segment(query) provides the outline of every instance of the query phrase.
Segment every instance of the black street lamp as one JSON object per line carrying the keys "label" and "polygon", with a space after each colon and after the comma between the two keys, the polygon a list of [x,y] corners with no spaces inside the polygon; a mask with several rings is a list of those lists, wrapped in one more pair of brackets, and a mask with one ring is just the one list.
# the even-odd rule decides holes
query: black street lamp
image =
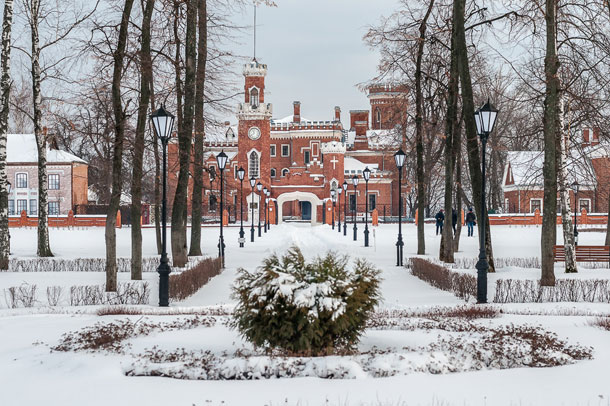
{"label": "black street lamp", "polygon": [[244,235],[245,235],[243,227],[243,182],[245,174],[245,170],[241,167],[240,167],[237,172],[239,180],[240,180],[240,224],[239,241],[240,247],[244,247],[245,240]]}
{"label": "black street lamp", "polygon": [[265,186],[263,189],[263,193],[265,204],[265,208],[264,227],[264,233],[267,233],[267,206],[268,200],[267,196],[268,190]]}
{"label": "black street lamp", "polygon": [[576,180],[571,186],[574,194],[574,198],[575,202],[574,207],[574,243],[576,247],[578,243],[577,217],[578,209],[578,202],[577,195],[579,191],[579,184]]}
{"label": "black street lamp", "polygon": [[401,188],[402,171],[406,158],[406,154],[401,150],[397,151],[394,155],[395,160],[398,171],[399,199],[399,227],[398,238],[396,243],[397,251],[397,259],[396,266],[403,266],[403,251],[404,243],[402,237],[401,227],[402,217],[402,186]]}
{"label": "black street lamp", "polygon": [[368,218],[368,182],[370,178],[370,174],[371,172],[370,170],[367,166],[363,172],[363,176],[365,180],[365,220],[364,241],[364,245],[365,247],[369,247],[369,241]]}
{"label": "black street lamp", "polygon": [[334,219],[336,196],[336,191],[335,189],[331,189],[330,191],[332,204],[332,211],[331,218],[332,230],[336,229],[335,228],[335,219]]}
{"label": "black street lamp", "polygon": [[[266,211],[267,214],[269,212],[268,208],[269,210],[271,203],[272,202],[270,196],[271,196],[271,192],[268,188],[267,193],[267,201],[268,207]],[[269,218],[267,219],[268,221],[266,222],[267,226],[267,230],[270,230],[271,220],[270,214],[268,214]]]}
{"label": "black street lamp", "polygon": [[165,307],[169,306],[169,275],[171,271],[167,254],[166,220],[167,192],[167,146],[168,142],[171,137],[173,125],[175,117],[162,106],[150,115],[154,130],[159,139],[161,140],[163,153],[163,165],[162,210],[162,251],[160,260],[160,264],[156,271],[159,273],[159,307]]}
{"label": "black street lamp", "polygon": [[498,110],[492,106],[488,100],[486,104],[476,111],[474,115],[476,125],[481,141],[482,153],[482,182],[481,205],[480,238],[480,246],[479,259],[475,267],[477,270],[477,303],[487,303],[487,274],[489,267],[486,252],[486,225],[487,217],[485,201],[486,183],[486,145],[490,134],[493,130],[497,115]]}
{"label": "black street lamp", "polygon": [[223,184],[223,173],[226,167],[228,159],[227,155],[226,155],[223,150],[217,156],[217,161],[218,167],[220,171],[220,232],[218,248],[219,248],[219,258],[221,256],[223,268],[224,266],[224,253],[225,247],[223,233],[224,207]]}
{"label": "black street lamp", "polygon": [[357,242],[357,226],[356,222],[357,202],[357,186],[359,182],[359,179],[357,175],[352,176],[352,181],[354,188],[354,207],[352,211],[353,217],[353,240]]}
{"label": "black street lamp", "polygon": [[344,192],[344,217],[343,232],[344,236],[346,236],[347,218],[347,193],[348,183],[344,180],[343,184],[342,184]]}
{"label": "black street lamp", "polygon": [[258,237],[261,237],[262,233],[261,235],[260,209],[260,205],[261,201],[260,196],[260,191],[261,193],[263,186],[261,182],[259,181],[256,186],[259,193],[258,198]]}
{"label": "black street lamp", "polygon": [[251,207],[251,227],[250,231],[251,237],[251,242],[254,242],[254,236],[255,232],[254,223],[254,188],[256,185],[256,179],[255,177],[251,177],[249,181],[251,186],[251,203],[250,201]]}
{"label": "black street lamp", "polygon": [[341,217],[340,202],[340,198],[343,191],[341,188],[337,188],[337,199],[339,210],[337,211],[338,219],[338,231],[340,234],[341,230]]}

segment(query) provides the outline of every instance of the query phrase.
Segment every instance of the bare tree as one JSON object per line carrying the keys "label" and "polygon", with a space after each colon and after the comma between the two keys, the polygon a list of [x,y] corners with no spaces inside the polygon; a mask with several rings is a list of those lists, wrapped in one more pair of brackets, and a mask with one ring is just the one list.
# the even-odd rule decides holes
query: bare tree
{"label": "bare tree", "polygon": [[121,96],[121,85],[127,41],[129,21],[134,0],[125,0],[119,27],[119,34],[114,56],[112,87],[112,103],[115,123],[112,175],[112,192],[107,214],[105,232],[106,254],[106,291],[111,292],[116,291],[117,287],[116,239],[116,218],[119,207],[122,188],[121,182],[123,153],[124,134],[126,118]]}
{"label": "bare tree", "polygon": [[131,280],[142,280],[142,234],[141,230],[142,192],[143,162],[145,146],[145,135],[152,80],[151,41],[151,32],[150,27],[155,0],[146,0],[142,23],[140,59],[140,91],[134,147],[133,172],[131,188],[131,234],[132,238]]}
{"label": "bare tree", "polygon": [[9,103],[11,86],[10,69],[11,43],[11,36],[13,20],[13,0],[5,0],[3,16],[2,31],[2,48],[1,55],[2,73],[0,85],[0,153],[0,270],[8,270],[10,249],[9,225],[8,216],[8,183],[6,163],[7,161],[7,140],[9,109]]}

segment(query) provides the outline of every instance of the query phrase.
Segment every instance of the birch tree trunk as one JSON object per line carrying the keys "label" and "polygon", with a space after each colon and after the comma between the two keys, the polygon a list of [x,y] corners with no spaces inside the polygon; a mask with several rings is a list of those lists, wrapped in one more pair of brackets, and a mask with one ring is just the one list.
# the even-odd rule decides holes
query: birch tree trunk
{"label": "birch tree trunk", "polygon": [[142,280],[142,238],[141,225],[143,160],[145,145],[145,135],[150,97],[150,84],[152,80],[152,65],[150,48],[151,36],[150,31],[152,14],[154,7],[154,0],[146,0],[142,24],[141,46],[140,57],[141,62],[140,69],[140,95],[136,128],[134,147],[134,154],[131,191],[132,195],[131,212],[131,280]]}
{"label": "birch tree trunk", "polygon": [[207,55],[207,0],[198,0],[198,24],[199,32],[196,77],[195,109],[194,113],[195,127],[195,132],[193,166],[194,173],[193,178],[192,210],[191,223],[191,242],[189,256],[201,256],[201,226],[202,204],[203,180],[203,153],[205,133],[204,112],[204,92],[206,71]]}
{"label": "birch tree trunk", "polygon": [[8,182],[6,162],[7,162],[7,140],[9,109],[9,103],[11,86],[10,69],[11,43],[11,38],[13,18],[13,0],[5,0],[2,28],[2,46],[1,57],[2,73],[0,85],[0,153],[0,270],[8,270],[10,250],[10,242],[8,212]]}
{"label": "birch tree trunk", "polygon": [[541,286],[555,286],[553,247],[556,243],[557,183],[557,144],[561,131],[559,127],[560,121],[560,85],[558,71],[560,63],[557,53],[557,42],[556,38],[557,26],[557,0],[546,0],[545,21],[546,25],[546,53],[544,62],[545,68],[546,91],[544,103],[543,128],[544,132],[544,157],[543,172],[544,182],[543,219],[541,237]]}
{"label": "birch tree trunk", "polygon": [[121,95],[121,89],[122,75],[129,24],[129,20],[134,0],[125,0],[124,6],[121,19],[117,47],[113,55],[113,59],[112,104],[115,123],[115,136],[113,150],[112,181],[112,188],[111,197],[106,220],[105,234],[106,254],[106,291],[111,292],[116,291],[117,287],[116,239],[116,217],[120,205],[123,147],[125,123],[126,119],[122,104]]}
{"label": "birch tree trunk", "polygon": [[42,107],[41,84],[40,51],[38,26],[39,22],[40,0],[31,0],[29,5],[30,9],[31,49],[31,66],[33,101],[33,119],[34,131],[38,155],[38,208],[37,255],[41,257],[49,257],[53,256],[49,243],[48,216],[47,172],[46,165],[47,134],[46,129],[42,129]]}
{"label": "birch tree trunk", "polygon": [[190,168],[190,157],[192,146],[192,139],[195,91],[196,59],[197,0],[187,0],[187,20],[185,50],[185,70],[183,122],[178,134],[179,152],[179,174],[172,208],[171,229],[171,244],[174,267],[183,267],[187,262],[187,246],[186,229],[188,184]]}
{"label": "birch tree trunk", "polygon": [[[575,250],[575,236],[571,216],[569,186],[567,183],[567,165],[569,153],[569,149],[567,139],[563,131],[558,131],[559,138],[557,142],[559,146],[558,159],[558,184],[560,196],[562,227],[564,240],[565,258],[565,273],[577,273],[577,268]],[[558,118],[562,121],[563,115],[563,97],[560,97],[559,109],[560,111]],[[563,129],[563,124],[560,120],[558,127],[559,129]]]}
{"label": "birch tree trunk", "polygon": [[418,255],[425,255],[425,235],[424,231],[425,221],[425,178],[423,157],[424,153],[423,128],[423,98],[421,86],[422,74],[421,70],[425,41],[425,36],[427,28],[427,22],[432,10],[434,4],[434,0],[430,0],[428,9],[419,27],[420,38],[418,40],[418,47],[416,61],[415,77],[416,103],[416,115],[415,119],[416,127],[416,165],[417,187],[417,234],[418,246],[417,251]]}
{"label": "birch tree trunk", "polygon": [[481,232],[481,227],[486,227],[486,239],[485,243],[487,258],[489,265],[489,272],[495,272],[495,265],[493,259],[493,253],[489,223],[486,209],[481,213],[481,204],[482,200],[481,191],[482,181],[480,153],[478,141],[478,136],[474,119],[474,105],[472,84],[469,67],[468,50],[466,43],[464,26],[465,10],[465,0],[454,0],[454,5],[457,5],[458,9],[454,16],[454,22],[457,26],[457,42],[458,64],[460,75],[460,79],[462,94],[462,104],[464,119],[469,170],[475,211],[478,219],[479,232]]}

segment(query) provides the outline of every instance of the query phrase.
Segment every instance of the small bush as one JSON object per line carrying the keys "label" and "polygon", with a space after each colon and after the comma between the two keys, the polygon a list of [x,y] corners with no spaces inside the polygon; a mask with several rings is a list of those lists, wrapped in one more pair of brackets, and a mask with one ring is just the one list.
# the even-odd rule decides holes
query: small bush
{"label": "small bush", "polygon": [[477,286],[476,278],[471,275],[452,271],[438,264],[433,263],[427,260],[419,258],[411,258],[411,273],[415,276],[427,282],[437,288],[454,293],[458,297],[467,301],[471,298],[476,298]]}
{"label": "small bush", "polygon": [[60,303],[63,292],[63,288],[60,286],[50,286],[46,288],[47,295],[47,299],[49,306],[56,306]]}
{"label": "small bush", "polygon": [[36,301],[36,297],[37,285],[25,283],[21,285],[16,287],[10,287],[4,291],[5,302],[8,308],[29,307],[33,307]]}
{"label": "small bush", "polygon": [[537,303],[546,302],[597,302],[610,303],[610,281],[603,279],[558,279],[553,287],[541,286],[539,280],[528,280],[498,279],[496,282],[496,290],[494,302],[499,303],[522,303],[533,302]]}
{"label": "small bush", "polygon": [[178,274],[170,275],[169,284],[169,296],[171,301],[179,301],[183,300],[197,292],[203,286],[213,277],[219,274],[222,270],[222,263],[220,258],[210,258],[201,261],[189,269]]}
{"label": "small bush", "polygon": [[118,283],[116,292],[105,292],[105,284],[97,285],[72,286],[70,289],[70,306],[95,305],[102,305],[149,304],[150,288],[148,282],[127,282],[127,283]]}
{"label": "small bush", "polygon": [[379,294],[379,271],[365,260],[356,260],[352,272],[347,269],[348,257],[329,253],[324,257],[319,257],[310,263],[306,262],[298,247],[293,247],[281,258],[274,254],[263,261],[263,265],[253,273],[239,268],[233,296],[239,301],[234,311],[234,325],[245,338],[257,346],[270,350],[279,349],[292,354],[322,355],[351,350],[357,343],[378,300]]}

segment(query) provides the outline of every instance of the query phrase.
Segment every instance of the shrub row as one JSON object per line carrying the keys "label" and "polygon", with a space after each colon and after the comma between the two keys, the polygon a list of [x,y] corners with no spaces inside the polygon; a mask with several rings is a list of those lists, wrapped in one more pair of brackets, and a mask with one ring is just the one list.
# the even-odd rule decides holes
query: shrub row
{"label": "shrub row", "polygon": [[222,270],[222,262],[220,258],[209,258],[200,261],[189,269],[180,273],[170,275],[169,284],[169,296],[171,301],[181,301],[192,295],[208,282],[211,278],[219,274]]}
{"label": "shrub row", "polygon": [[[507,257],[509,258],[496,257],[494,260],[494,264],[496,268],[516,267],[520,268],[537,269],[541,268],[540,257],[529,257],[515,258]],[[457,269],[474,269],[479,258],[455,258],[455,262],[452,264],[443,264],[450,268]],[[607,262],[585,262],[583,263],[578,263],[579,267],[590,269],[609,268],[610,266]]]}
{"label": "shrub row", "polygon": [[560,302],[597,302],[610,303],[610,281],[601,279],[561,279],[557,280],[556,285],[552,287],[541,286],[539,280],[526,280],[498,279],[496,282],[496,291],[494,299],[495,303]]}
{"label": "shrub row", "polygon": [[[73,259],[51,258],[29,258],[27,259],[10,259],[9,264],[9,272],[105,272],[105,268],[106,262],[105,258],[79,258]],[[142,262],[142,272],[155,272],[159,264],[159,257],[145,257]],[[117,258],[117,268],[118,272],[131,272],[131,258]],[[187,268],[191,267],[200,260],[197,258],[189,258],[189,262]]]}
{"label": "shrub row", "polygon": [[467,301],[471,298],[476,298],[477,285],[475,276],[452,271],[440,265],[421,258],[411,258],[411,273],[415,276],[427,282],[433,286],[442,290],[451,292],[458,297]]}
{"label": "shrub row", "polygon": [[[105,292],[105,285],[95,285],[73,286],[66,290],[61,286],[53,286],[47,287],[46,292],[47,302],[49,306],[55,306],[60,305],[65,296],[63,292],[68,291],[68,296],[67,301],[71,306],[94,305],[112,305],[145,304],[149,304],[150,288],[148,282],[128,282],[126,283],[119,283],[117,287],[117,292]],[[33,284],[24,284],[20,286],[4,289],[4,297],[6,306],[10,308],[29,307],[34,307],[37,303],[41,303],[37,299],[37,285]]]}

